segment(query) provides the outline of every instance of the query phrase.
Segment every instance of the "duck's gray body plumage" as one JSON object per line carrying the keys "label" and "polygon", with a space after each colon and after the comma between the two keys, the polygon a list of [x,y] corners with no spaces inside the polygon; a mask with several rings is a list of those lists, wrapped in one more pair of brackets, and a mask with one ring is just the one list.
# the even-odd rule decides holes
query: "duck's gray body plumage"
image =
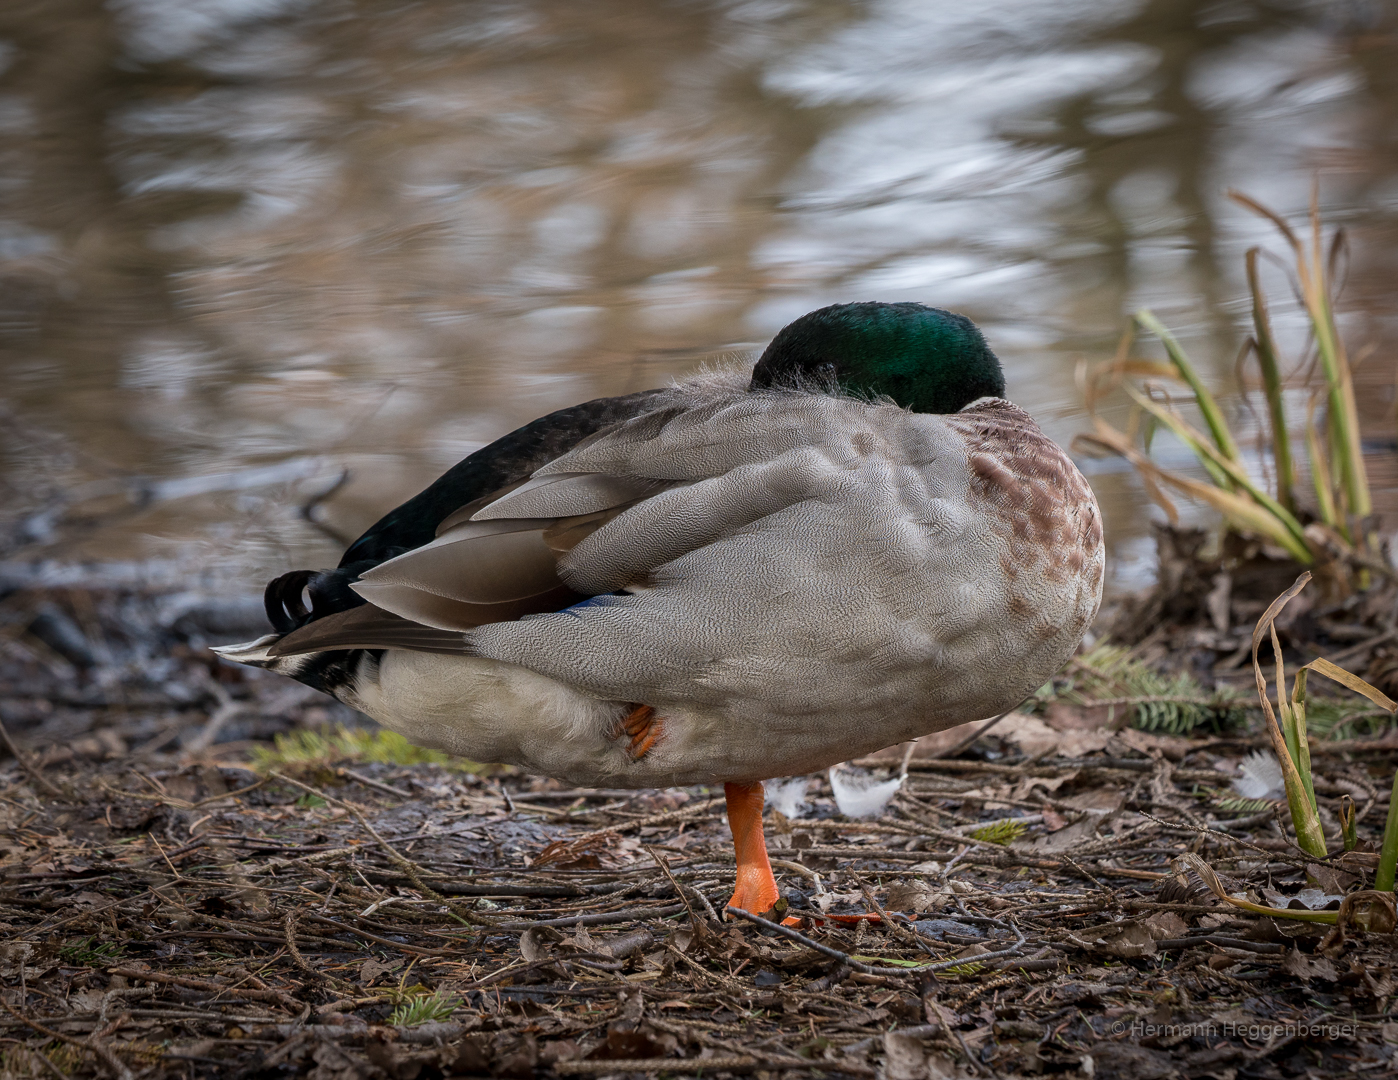
{"label": "duck's gray body plumage", "polygon": [[[1100,512],[1085,479],[1026,413],[1001,398],[984,398],[946,416],[826,393],[750,389],[743,378],[706,376],[656,398],[653,411],[603,430],[540,468],[527,482],[443,522],[436,541],[370,569],[352,587],[377,611],[401,616],[441,649],[396,648],[360,653],[336,695],[415,742],[486,761],[506,762],[582,784],[634,786],[747,781],[807,772],[1013,706],[1048,679],[1070,656],[1099,607],[1104,560]],[[618,724],[641,703],[654,708],[664,727],[648,751],[635,759]],[[479,612],[552,591],[587,599],[557,611],[483,621]],[[295,674],[306,656],[273,656],[270,637],[228,655]]]}

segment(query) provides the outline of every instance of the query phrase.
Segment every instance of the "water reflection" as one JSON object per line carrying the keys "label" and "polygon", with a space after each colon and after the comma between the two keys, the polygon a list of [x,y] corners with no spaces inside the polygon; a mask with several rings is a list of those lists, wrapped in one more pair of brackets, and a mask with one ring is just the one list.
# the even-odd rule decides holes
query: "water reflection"
{"label": "water reflection", "polygon": [[[249,578],[334,558],[333,544],[298,508],[349,474],[317,510],[331,531],[352,533],[475,446],[553,407],[660,383],[709,357],[759,342],[798,313],[840,299],[926,300],[971,314],[1006,361],[1012,392],[1063,442],[1081,427],[1073,364],[1109,353],[1125,311],[1153,305],[1223,384],[1230,379],[1242,298],[1240,252],[1267,232],[1222,197],[1234,185],[1293,213],[1304,206],[1313,170],[1324,167],[1326,212],[1356,229],[1354,333],[1383,345],[1395,311],[1388,254],[1395,206],[1393,23],[1378,5],[1137,0],[654,3],[353,3],[343,0],[31,0],[0,11],[0,359],[10,431],[1,439],[13,521],[65,557],[189,555]],[[1104,468],[1094,475],[1124,567],[1138,565],[1145,505],[1130,475]],[[190,484],[139,484],[140,506],[127,502],[131,476]],[[1389,387],[1391,361],[1369,362]]]}

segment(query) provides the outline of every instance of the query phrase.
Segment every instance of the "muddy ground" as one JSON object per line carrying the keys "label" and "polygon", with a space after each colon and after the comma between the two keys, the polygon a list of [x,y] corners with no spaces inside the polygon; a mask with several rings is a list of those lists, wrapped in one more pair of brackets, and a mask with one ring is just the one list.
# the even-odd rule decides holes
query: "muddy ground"
{"label": "muddy ground", "polygon": [[[841,816],[826,777],[769,811],[767,836],[778,877],[800,925],[790,932],[722,916],[734,870],[720,790],[597,791],[412,752],[333,702],[285,680],[217,662],[206,646],[262,631],[256,600],[10,580],[0,603],[0,715],[13,748],[0,759],[0,1076],[399,1078],[803,1074],[901,1079],[1055,1074],[1091,1078],[1385,1076],[1395,1072],[1395,938],[1383,905],[1352,900],[1371,883],[1398,745],[1374,720],[1313,746],[1317,803],[1330,834],[1346,800],[1358,809],[1356,850],[1320,862],[1296,849],[1276,791],[1245,799],[1231,786],[1246,755],[1265,746],[1258,712],[1234,704],[1183,734],[1122,726],[1131,709],[1084,699],[1085,679],[1037,701],[967,749],[961,732],[919,746],[902,789],[876,819]],[[1143,636],[1144,649],[1169,647],[1245,689],[1251,666],[1231,661],[1245,635],[1225,596],[1222,621]],[[1384,662],[1386,607],[1349,605],[1343,617],[1312,607],[1303,625],[1316,650],[1371,642],[1356,670]],[[1221,892],[1330,923],[1254,914],[1219,897],[1198,870],[1220,874]],[[864,767],[897,770],[899,752]]]}

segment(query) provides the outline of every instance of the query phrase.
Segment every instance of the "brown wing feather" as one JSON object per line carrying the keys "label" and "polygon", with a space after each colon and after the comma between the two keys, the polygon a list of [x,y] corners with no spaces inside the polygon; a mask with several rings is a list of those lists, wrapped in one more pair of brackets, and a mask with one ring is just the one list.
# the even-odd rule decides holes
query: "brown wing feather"
{"label": "brown wing feather", "polygon": [[405,586],[393,585],[357,586],[355,590],[376,606],[383,604],[386,610],[413,613],[424,625],[438,625],[443,632],[461,632],[487,623],[513,621],[527,615],[561,610],[587,598],[561,585],[520,599],[494,603],[471,603]]}
{"label": "brown wing feather", "polygon": [[525,614],[556,610],[584,598],[568,589],[557,576],[557,555],[542,539],[543,530],[554,521],[465,522],[429,544],[384,563],[364,573],[351,587],[370,603],[408,619],[445,630],[463,631],[486,622],[513,620]]}
{"label": "brown wing feather", "polygon": [[365,648],[399,648],[433,653],[466,654],[465,640],[460,633],[438,629],[405,619],[366,603],[348,610],[327,615],[283,637],[269,649],[269,656],[286,656],[332,649]]}
{"label": "brown wing feather", "polygon": [[559,555],[566,553],[588,536],[642,500],[633,500],[614,507],[593,513],[558,519],[541,533],[542,539],[548,548]]}
{"label": "brown wing feather", "polygon": [[[674,483],[596,474],[552,476],[539,486],[548,488],[561,509],[577,509],[575,514],[553,517],[505,517],[471,520],[475,503],[464,506],[448,518],[433,541],[366,571],[351,587],[372,604],[408,620],[444,630],[464,631],[489,622],[511,621],[527,614],[559,610],[586,598],[568,588],[557,575],[558,558],[605,524]],[[510,495],[527,484],[501,489],[500,496]]]}
{"label": "brown wing feather", "polygon": [[[366,590],[391,585],[408,587],[435,595],[474,604],[500,603],[523,599],[557,587],[556,556],[542,540],[543,529],[553,524],[553,519],[541,521],[498,521],[462,524],[429,543],[383,563],[363,573],[353,588],[372,602],[378,603]],[[409,613],[399,612],[408,618],[418,618]]]}

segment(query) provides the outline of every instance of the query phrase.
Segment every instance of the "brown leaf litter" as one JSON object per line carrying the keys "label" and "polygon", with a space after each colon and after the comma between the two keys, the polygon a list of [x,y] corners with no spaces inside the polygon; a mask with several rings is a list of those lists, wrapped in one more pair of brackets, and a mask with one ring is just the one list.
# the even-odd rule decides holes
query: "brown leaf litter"
{"label": "brown leaf litter", "polygon": [[1240,759],[1266,742],[1255,732],[1169,737],[1086,721],[1072,709],[1015,719],[954,760],[922,747],[899,794],[877,820],[842,818],[821,781],[790,818],[770,813],[768,839],[778,878],[800,924],[792,932],[723,914],[734,874],[720,791],[593,791],[506,772],[331,756],[252,771],[249,752],[275,734],[355,721],[348,712],[286,682],[213,662],[195,619],[178,632],[157,618],[160,598],[96,590],[74,606],[61,593],[23,599],[75,624],[89,655],[76,655],[73,635],[30,633],[15,599],[0,603],[0,716],[24,762],[0,759],[0,1074],[11,1076],[398,1078],[802,1074],[917,1080],[948,1077],[1251,1078],[1393,1073],[1398,1024],[1392,908],[1368,893],[1398,746],[1385,738],[1312,745],[1317,801],[1331,837],[1343,798],[1356,803],[1359,850],[1320,861],[1293,846],[1274,799],[1246,812],[1227,808]]}

